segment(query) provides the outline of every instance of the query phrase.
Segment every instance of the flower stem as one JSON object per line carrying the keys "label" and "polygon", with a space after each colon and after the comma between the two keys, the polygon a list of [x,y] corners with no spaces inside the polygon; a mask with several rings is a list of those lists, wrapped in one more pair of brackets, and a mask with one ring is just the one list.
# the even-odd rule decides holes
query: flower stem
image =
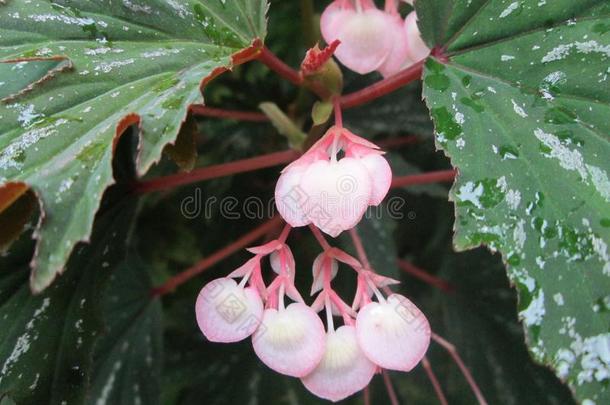
{"label": "flower stem", "polygon": [[359,259],[366,270],[371,270],[371,266],[365,251],[362,240],[359,235],[355,227],[351,229],[350,228],[349,233],[357,253]]}
{"label": "flower stem", "polygon": [[382,373],[384,382],[388,396],[390,400],[391,405],[398,405],[401,403],[399,403],[397,395],[395,391],[391,380],[389,374],[387,370],[383,370]]}
{"label": "flower stem", "polygon": [[275,217],[242,236],[234,242],[228,245],[205,258],[186,270],[172,277],[163,284],[151,290],[151,296],[156,297],[161,296],[173,291],[178,287],[229,256],[242,249],[259,239],[282,223],[281,217],[277,216]]}
{"label": "flower stem", "polygon": [[311,224],[310,223],[309,227],[314,236],[323,249],[326,251],[330,250],[331,248],[330,244],[328,243],[320,231],[315,225]]}
{"label": "flower stem", "polygon": [[293,150],[287,150],[258,156],[253,158],[245,159],[223,164],[213,165],[197,169],[187,173],[180,173],[134,183],[133,189],[137,193],[146,193],[168,189],[183,185],[202,181],[256,170],[271,167],[292,161],[299,156],[299,153]]}
{"label": "flower stem", "polygon": [[457,365],[464,376],[480,405],[487,405],[487,402],[472,375],[464,363],[456,349],[454,345],[433,332],[431,338],[437,343],[447,351]]}
{"label": "flower stem", "polygon": [[[345,109],[355,107],[367,103],[390,93],[412,82],[421,78],[425,59],[394,75],[379,81],[369,86],[355,92],[339,97],[339,103]],[[259,53],[258,60],[285,79],[298,86],[305,85],[302,75],[296,70],[287,65],[267,48],[263,47]],[[324,88],[310,87],[312,91],[322,98],[326,98],[328,92]]]}
{"label": "flower stem", "polygon": [[343,108],[350,108],[362,105],[388,94],[412,82],[421,78],[423,67],[425,61],[420,61],[408,68],[392,76],[377,82],[369,86],[355,92],[341,96],[340,103]]}
{"label": "flower stem", "polygon": [[258,60],[264,64],[269,68],[285,79],[294,84],[300,87],[303,83],[303,77],[299,73],[299,72],[293,69],[281,60],[272,52],[266,47],[262,47],[260,54],[259,52]]}
{"label": "flower stem", "polygon": [[190,109],[194,116],[200,116],[231,119],[240,121],[261,122],[268,122],[269,118],[264,114],[256,112],[229,110],[209,107],[199,104],[195,104],[190,106]]}
{"label": "flower stem", "polygon": [[418,279],[439,289],[445,292],[452,293],[455,291],[455,287],[448,282],[440,278],[430,274],[420,268],[409,262],[404,260],[398,259],[397,263],[400,269],[406,273],[413,276]]}
{"label": "flower stem", "polygon": [[443,171],[436,171],[407,176],[397,177],[392,180],[391,187],[393,188],[406,186],[420,184],[425,184],[443,182],[450,182],[454,180],[456,173],[454,170],[445,170]]}
{"label": "flower stem", "polygon": [[435,374],[432,369],[431,365],[426,356],[424,356],[422,360],[422,365],[428,377],[432,384],[438,399],[441,405],[448,405],[447,400],[442,390],[442,388]]}

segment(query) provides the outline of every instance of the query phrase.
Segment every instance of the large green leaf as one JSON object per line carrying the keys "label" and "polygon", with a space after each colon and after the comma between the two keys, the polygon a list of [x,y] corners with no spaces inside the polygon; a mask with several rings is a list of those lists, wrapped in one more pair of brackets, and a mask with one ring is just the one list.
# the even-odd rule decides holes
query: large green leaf
{"label": "large green leaf", "polygon": [[39,242],[33,266],[32,288],[37,291],[46,287],[62,269],[75,243],[87,239],[103,190],[113,182],[111,164],[114,143],[126,125],[139,124],[140,142],[137,163],[139,173],[143,174],[159,158],[165,145],[175,141],[190,104],[202,102],[200,87],[203,79],[215,74],[215,70],[252,57],[255,50],[232,59],[232,55],[251,45],[256,38],[264,39],[266,2],[262,0],[207,1],[194,0],[74,1],[13,0],[0,3],[0,78],[0,95],[5,101],[0,107],[0,183],[20,181],[29,184],[41,199],[44,212],[37,234]]}
{"label": "large green leaf", "polygon": [[529,348],[536,359],[552,366],[559,377],[568,381],[579,399],[606,404],[610,399],[610,310],[610,252],[610,182],[608,178],[610,149],[609,124],[610,3],[606,0],[506,1],[429,0],[417,2],[421,28],[429,44],[446,48],[446,58],[431,58],[426,64],[424,93],[435,124],[437,145],[447,153],[460,173],[450,197],[456,204],[455,245],[461,250],[484,244],[502,253],[511,279],[519,291],[520,315],[526,328]]}
{"label": "large green leaf", "polygon": [[112,404],[135,404],[139,403],[153,405],[159,403],[160,393],[159,381],[161,372],[162,354],[161,334],[162,330],[161,308],[159,300],[152,298],[150,294],[151,284],[147,266],[135,259],[129,258],[116,269],[109,282],[103,296],[102,304],[105,321],[105,333],[97,343],[94,355],[94,369],[88,403],[97,405],[105,403]]}
{"label": "large green leaf", "polygon": [[[0,265],[3,271],[0,275],[0,317],[4,325],[0,330],[0,397],[5,394],[19,404],[44,404],[80,403],[84,400],[90,378],[93,347],[103,329],[100,301],[100,292],[124,254],[124,246],[135,212],[133,202],[124,202],[104,211],[98,218],[91,244],[79,247],[68,263],[68,269],[64,277],[41,294],[33,296],[28,286],[28,249],[14,252],[21,258],[1,258]],[[30,236],[24,235],[23,240]]]}

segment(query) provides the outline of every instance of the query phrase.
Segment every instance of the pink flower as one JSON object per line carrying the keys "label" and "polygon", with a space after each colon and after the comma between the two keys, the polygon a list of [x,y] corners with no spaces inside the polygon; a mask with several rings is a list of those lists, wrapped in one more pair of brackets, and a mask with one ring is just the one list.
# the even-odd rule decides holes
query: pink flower
{"label": "pink flower", "polygon": [[[430,50],[423,41],[417,25],[417,18],[414,10],[403,20],[397,10],[397,3],[392,0],[386,0],[385,12],[377,9],[371,0],[334,0],[324,11],[321,17],[320,25],[322,35],[325,41],[330,44],[337,40],[341,42],[335,52],[337,59],[345,66],[351,70],[361,74],[366,74],[377,70],[385,77],[391,76],[421,60],[429,55]],[[413,1],[408,0],[407,3],[413,5]]]}
{"label": "pink flower", "polygon": [[264,311],[262,323],[252,337],[253,348],[256,354],[262,362],[275,371],[292,377],[302,377],[310,373],[320,362],[324,354],[325,346],[325,332],[321,320],[311,308],[301,303],[294,303],[284,308],[274,309],[270,308]]}
{"label": "pink flower", "polygon": [[[371,205],[378,206],[389,191],[392,175],[389,165],[376,145],[352,133],[344,128],[332,127],[307,153],[284,169],[277,183],[275,193],[276,204],[282,217],[293,227],[303,226],[312,223],[327,234],[335,237],[345,230],[353,228],[361,219],[367,208]],[[338,155],[343,149],[344,157],[339,160]]]}
{"label": "pink flower", "polygon": [[213,342],[236,342],[244,339],[251,335],[258,327],[262,318],[263,310],[263,305],[261,297],[255,289],[250,287],[245,288],[230,278],[219,278],[205,285],[198,296],[195,307],[197,323],[207,339]]}
{"label": "pink flower", "polygon": [[422,312],[407,298],[398,294],[393,294],[382,302],[370,302],[359,311],[356,321],[356,329],[359,344],[367,357],[376,364],[383,368],[402,371],[410,371],[419,363],[425,354],[430,342],[431,331],[428,321]]}
{"label": "pink flower", "polygon": [[333,2],[326,8],[321,17],[321,32],[326,42],[330,44],[338,39],[341,43],[335,52],[335,56],[349,69],[361,74],[369,73],[379,68],[389,56],[393,46],[392,33],[387,30],[387,15],[378,9],[369,1],[356,0],[356,8],[349,1],[339,0]]}
{"label": "pink flower", "polygon": [[314,371],[301,379],[305,387],[316,396],[336,402],[345,398],[363,389],[368,385],[375,373],[377,366],[365,356],[358,343],[354,326],[345,325],[340,327],[335,331],[329,331],[326,336],[326,346],[323,358]]}

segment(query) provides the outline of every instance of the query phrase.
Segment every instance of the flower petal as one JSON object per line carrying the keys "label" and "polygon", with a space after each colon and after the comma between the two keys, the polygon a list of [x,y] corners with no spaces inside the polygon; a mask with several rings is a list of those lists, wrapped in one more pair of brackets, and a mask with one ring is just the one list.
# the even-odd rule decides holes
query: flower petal
{"label": "flower petal", "polygon": [[320,229],[334,238],[344,230],[350,229],[360,221],[369,204],[372,189],[371,178],[366,169],[356,158],[344,158],[337,162],[318,161],[312,164],[302,176],[301,187],[307,198],[305,212],[310,221]]}
{"label": "flower petal", "polygon": [[421,36],[417,23],[417,16],[415,10],[406,17],[404,24],[404,29],[408,39],[408,58],[414,62],[417,62],[426,58],[430,54],[430,50],[424,42]]}
{"label": "flower petal", "polygon": [[303,165],[298,165],[292,167],[282,173],[276,185],[275,192],[275,201],[277,209],[286,222],[295,227],[307,225],[310,221],[303,210],[303,206],[306,201],[306,197],[303,192],[300,185],[303,175],[309,166]]}
{"label": "flower petal", "polygon": [[196,317],[199,327],[207,339],[213,342],[236,342],[246,338],[254,333],[261,321],[263,313],[263,302],[254,288],[240,288],[234,280],[229,278],[220,278],[210,282],[200,291],[195,305]]}
{"label": "flower petal", "polygon": [[390,188],[392,180],[392,171],[390,165],[384,157],[377,153],[372,153],[360,159],[360,161],[366,168],[372,180],[372,192],[369,204],[375,206],[379,205],[383,200],[387,194]]}
{"label": "flower petal", "polygon": [[391,32],[394,39],[393,47],[391,52],[388,57],[378,70],[385,78],[391,76],[402,70],[409,58],[409,44],[406,30],[404,27],[404,23],[399,14],[397,14],[388,16],[388,25],[387,29]]}
{"label": "flower petal", "polygon": [[391,34],[386,28],[388,24],[387,19],[388,15],[374,8],[370,8],[359,12],[354,10],[342,9],[333,3],[324,12],[321,19],[321,32],[327,44],[339,39],[341,43],[335,52],[335,56],[349,69],[361,74],[366,74],[375,70],[385,62],[393,47],[393,40]]}
{"label": "flower petal", "polygon": [[319,397],[333,401],[339,401],[361,390],[367,386],[375,373],[376,365],[367,358],[358,345],[355,327],[343,325],[334,332],[327,333],[325,352],[321,362],[312,373],[301,379],[306,388],[311,392]]}
{"label": "flower petal", "polygon": [[283,309],[265,309],[263,316],[263,321],[252,337],[254,351],[262,362],[275,371],[289,376],[302,377],[308,374],[318,365],[324,353],[325,341],[325,334],[323,325],[321,320],[313,310],[303,303],[294,303]]}
{"label": "flower petal", "polygon": [[356,326],[358,341],[363,351],[370,360],[383,368],[402,371],[409,371],[417,365],[426,352],[429,345],[431,332],[428,321],[421,311],[409,300],[401,295],[393,294],[383,303],[372,302],[363,307],[358,314],[356,321]]}

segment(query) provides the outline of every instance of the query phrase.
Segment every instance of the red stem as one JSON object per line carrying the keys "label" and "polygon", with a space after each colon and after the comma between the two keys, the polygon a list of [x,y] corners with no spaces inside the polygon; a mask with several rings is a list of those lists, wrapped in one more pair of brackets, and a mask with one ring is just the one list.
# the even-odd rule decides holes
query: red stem
{"label": "red stem", "polygon": [[240,121],[261,122],[268,122],[269,118],[264,114],[256,112],[229,110],[209,107],[199,104],[195,104],[190,107],[192,113],[197,116],[213,117],[218,118],[232,119]]}
{"label": "red stem", "polygon": [[[345,109],[359,106],[390,93],[413,81],[420,79],[421,77],[425,60],[422,60],[395,75],[379,81],[374,84],[352,93],[339,97],[339,104]],[[258,56],[258,60],[287,80],[299,87],[305,83],[300,73],[283,62],[267,48],[263,47]],[[310,89],[323,98],[324,94],[324,89],[319,89],[314,87]]]}
{"label": "red stem", "polygon": [[447,351],[450,355],[459,368],[477,399],[480,405],[487,405],[487,402],[484,397],[481,391],[473,377],[461,358],[454,345],[449,342],[436,334],[432,333],[431,338],[437,343]]}
{"label": "red stem", "polygon": [[363,266],[368,270],[372,270],[362,241],[355,227],[351,229],[350,228],[349,233],[357,253],[359,259]]}
{"label": "red stem", "polygon": [[229,256],[251,244],[281,224],[282,220],[278,215],[272,219],[266,222],[244,235],[234,242],[217,251],[211,255],[205,258],[186,270],[174,276],[161,285],[151,290],[151,295],[154,297],[161,296],[173,291],[178,287]]}
{"label": "red stem", "polygon": [[387,370],[383,370],[382,373],[384,382],[390,401],[391,405],[400,405],[398,398]]}
{"label": "red stem", "polygon": [[311,231],[319,243],[325,251],[330,250],[331,248],[330,244],[328,243],[320,231],[315,225],[311,224],[310,223],[309,227]]}
{"label": "red stem", "polygon": [[454,180],[456,173],[454,170],[445,170],[443,171],[436,171],[407,176],[397,177],[392,180],[391,187],[393,188],[406,186],[420,184],[424,184],[442,182],[450,182]]}
{"label": "red stem", "polygon": [[408,68],[392,76],[377,82],[369,86],[355,92],[345,95],[340,98],[340,103],[343,108],[351,108],[361,105],[388,94],[411,82],[420,79],[422,74],[424,61],[420,61]]}
{"label": "red stem", "polygon": [[335,117],[335,126],[342,128],[343,126],[342,110],[341,107],[340,102],[338,98],[334,98],[333,101],[333,105]]}
{"label": "red stem", "polygon": [[405,145],[409,145],[418,143],[422,141],[422,138],[414,135],[408,135],[404,136],[392,138],[382,140],[375,143],[382,149],[386,149],[400,147]]}
{"label": "red stem", "polygon": [[427,375],[433,386],[433,387],[441,405],[448,405],[447,400],[443,392],[440,384],[426,356],[424,356],[422,360],[422,364]]}
{"label": "red stem", "polygon": [[303,79],[299,72],[293,69],[281,60],[266,47],[262,47],[260,54],[259,52],[258,60],[264,64],[270,69],[274,71],[279,75],[285,79],[298,86],[303,85]]}
{"label": "red stem", "polygon": [[455,291],[455,287],[448,282],[427,272],[407,261],[399,259],[397,262],[400,269],[406,273],[411,275],[418,279],[439,289],[445,292],[452,293]]}
{"label": "red stem", "polygon": [[197,182],[212,179],[274,166],[292,161],[299,156],[299,153],[293,150],[285,150],[287,151],[276,152],[255,157],[222,164],[208,166],[194,170],[188,173],[180,173],[172,175],[164,176],[153,179],[135,183],[134,190],[138,193],[145,193],[173,188],[178,186]]}

